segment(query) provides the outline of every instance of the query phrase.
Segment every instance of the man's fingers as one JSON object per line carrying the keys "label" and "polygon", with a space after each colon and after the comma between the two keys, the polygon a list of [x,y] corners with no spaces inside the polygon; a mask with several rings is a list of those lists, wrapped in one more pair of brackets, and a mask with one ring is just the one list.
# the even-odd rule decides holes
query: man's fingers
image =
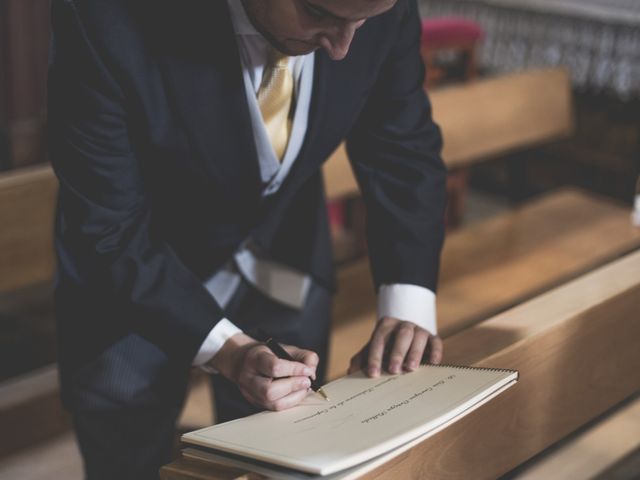
{"label": "man's fingers", "polygon": [[368,343],[355,355],[351,358],[349,367],[347,373],[350,374],[363,369],[364,365],[364,361],[368,355]]}
{"label": "man's fingers", "polygon": [[244,385],[240,385],[244,395],[259,407],[272,409],[271,406],[283,397],[299,390],[307,391],[310,385],[308,377],[289,377],[276,380],[258,375],[253,375],[245,379]]}
{"label": "man's fingers", "polygon": [[428,331],[418,328],[417,328],[414,335],[411,346],[406,357],[405,364],[405,368],[409,371],[413,371],[419,366],[424,354],[430,335]]}
{"label": "man's fingers", "polygon": [[290,377],[278,379],[272,379],[264,377],[256,376],[252,380],[252,385],[248,387],[252,394],[265,408],[274,409],[273,405],[284,397],[300,390],[307,392],[310,386],[310,382],[308,377]]}
{"label": "man's fingers", "polygon": [[266,377],[275,378],[298,376],[305,376],[307,377],[315,375],[315,369],[299,362],[280,359],[267,349],[258,351],[251,363],[256,372]]}
{"label": "man's fingers", "polygon": [[430,337],[430,355],[429,359],[430,363],[434,364],[438,364],[442,361],[443,353],[443,342],[441,338],[435,334]]}
{"label": "man's fingers", "polygon": [[408,322],[402,322],[396,329],[395,339],[390,354],[388,371],[393,374],[398,374],[402,372],[402,366],[408,351],[412,344],[416,328],[415,325]]}
{"label": "man's fingers", "polygon": [[274,410],[280,410],[291,407],[299,403],[307,394],[311,382],[308,377],[315,376],[315,371],[318,360],[317,355],[313,352],[289,346],[286,347],[291,356],[301,361],[292,361],[279,358],[264,345],[258,345],[246,351],[243,363],[236,378],[236,382],[244,397],[253,404],[259,407]]}
{"label": "man's fingers", "polygon": [[283,347],[296,361],[304,364],[309,367],[314,369],[314,374],[310,376],[315,379],[315,371],[319,363],[319,356],[315,352],[294,346],[288,345],[283,345]]}
{"label": "man's fingers", "polygon": [[393,329],[398,322],[388,318],[383,318],[378,324],[371,338],[369,346],[369,352],[367,362],[367,374],[371,377],[377,377],[380,373],[381,367],[385,349],[386,343]]}
{"label": "man's fingers", "polygon": [[268,404],[267,408],[271,410],[279,411],[291,408],[297,405],[306,398],[309,393],[307,389],[299,389],[301,390],[296,390],[287,395],[284,396],[275,401]]}

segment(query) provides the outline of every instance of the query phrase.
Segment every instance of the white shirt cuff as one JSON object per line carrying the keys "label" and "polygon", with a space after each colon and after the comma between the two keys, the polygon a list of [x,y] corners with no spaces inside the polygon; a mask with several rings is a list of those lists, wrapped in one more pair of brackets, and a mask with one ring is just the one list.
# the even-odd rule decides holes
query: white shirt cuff
{"label": "white shirt cuff", "polygon": [[404,321],[408,321],[413,323],[428,331],[432,334],[437,335],[436,306],[436,296],[432,291],[424,287],[408,284],[389,284],[380,286],[378,293],[378,318],[389,317]]}
{"label": "white shirt cuff", "polygon": [[213,328],[203,342],[192,364],[195,366],[199,366],[208,371],[215,372],[205,365],[210,360],[214,357],[217,352],[221,349],[223,345],[228,339],[237,334],[243,332],[240,329],[227,319],[223,318]]}

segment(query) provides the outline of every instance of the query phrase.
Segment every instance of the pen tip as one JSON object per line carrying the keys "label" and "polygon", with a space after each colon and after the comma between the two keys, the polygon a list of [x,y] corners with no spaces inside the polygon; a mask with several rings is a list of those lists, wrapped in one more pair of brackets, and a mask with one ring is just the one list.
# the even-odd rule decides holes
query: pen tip
{"label": "pen tip", "polygon": [[322,388],[321,387],[318,391],[319,394],[327,401],[329,401],[329,398]]}

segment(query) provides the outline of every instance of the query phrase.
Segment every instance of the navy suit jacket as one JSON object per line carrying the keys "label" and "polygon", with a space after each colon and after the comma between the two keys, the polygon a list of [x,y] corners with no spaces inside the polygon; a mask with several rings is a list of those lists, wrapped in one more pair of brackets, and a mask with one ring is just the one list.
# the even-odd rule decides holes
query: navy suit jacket
{"label": "navy suit jacket", "polygon": [[188,370],[204,338],[225,313],[202,286],[202,281],[222,266],[249,236],[274,259],[309,273],[321,284],[333,288],[333,271],[320,166],[346,137],[351,161],[367,206],[368,241],[375,284],[410,283],[435,290],[443,234],[444,186],[445,171],[440,158],[441,138],[422,88],[424,71],[419,53],[420,29],[416,0],[400,0],[389,12],[368,20],[356,33],[347,58],[334,62],[322,51],[317,51],[309,125],[299,157],[278,194],[264,199],[235,36],[225,0],[53,0],[53,45],[49,81],[49,112],[50,158],[61,183],[55,236],[59,265],[56,299],[63,398],[73,408],[111,408],[180,400]]}

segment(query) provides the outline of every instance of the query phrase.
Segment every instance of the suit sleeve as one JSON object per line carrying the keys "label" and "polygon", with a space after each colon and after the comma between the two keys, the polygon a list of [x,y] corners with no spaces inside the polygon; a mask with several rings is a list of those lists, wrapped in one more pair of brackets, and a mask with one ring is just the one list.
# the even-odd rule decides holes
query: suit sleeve
{"label": "suit sleeve", "polygon": [[367,207],[367,238],[376,289],[385,284],[409,284],[425,287],[435,293],[438,274],[440,251],[443,243],[446,171],[440,156],[442,141],[440,131],[431,118],[431,108],[423,89],[424,68],[420,55],[420,21],[415,0],[409,0],[404,3],[395,41],[389,50],[364,108],[347,138],[347,147],[352,166]]}
{"label": "suit sleeve", "polygon": [[154,216],[145,187],[145,177],[133,146],[126,96],[90,39],[96,33],[85,27],[73,2],[54,0],[52,10],[54,38],[49,77],[49,139],[50,157],[60,183],[57,238],[61,275],[64,279],[93,290],[99,289],[116,302],[126,318],[133,322],[131,328],[163,350],[172,361],[189,366],[208,333],[223,316],[220,307],[207,292],[196,275],[184,265],[154,226]]}

